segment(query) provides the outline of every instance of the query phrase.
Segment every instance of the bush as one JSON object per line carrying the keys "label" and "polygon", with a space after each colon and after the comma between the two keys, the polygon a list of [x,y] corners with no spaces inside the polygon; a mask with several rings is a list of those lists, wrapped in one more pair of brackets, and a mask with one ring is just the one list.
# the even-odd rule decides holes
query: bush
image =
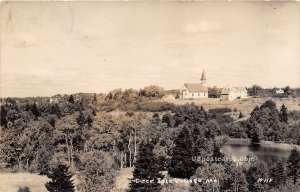
{"label": "bush", "polygon": [[23,187],[19,187],[18,192],[31,192],[29,188],[30,187],[25,186]]}
{"label": "bush", "polygon": [[220,113],[222,114],[233,111],[230,109],[232,108],[215,108],[213,109],[209,109],[209,113]]}
{"label": "bush", "polygon": [[170,103],[164,102],[144,102],[140,104],[141,111],[151,112],[155,112],[170,111],[174,111],[176,107],[175,105]]}

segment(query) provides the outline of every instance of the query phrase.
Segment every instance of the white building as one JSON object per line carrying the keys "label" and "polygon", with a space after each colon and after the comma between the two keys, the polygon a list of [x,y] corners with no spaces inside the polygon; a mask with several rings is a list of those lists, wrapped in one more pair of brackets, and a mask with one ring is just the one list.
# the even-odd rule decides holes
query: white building
{"label": "white building", "polygon": [[284,94],[284,90],[282,89],[276,89],[276,94]]}
{"label": "white building", "polygon": [[247,89],[244,87],[234,87],[232,88],[223,88],[221,92],[221,99],[228,100],[240,99],[247,98]]}
{"label": "white building", "polygon": [[203,70],[201,78],[201,83],[185,83],[182,89],[181,93],[181,97],[184,99],[195,99],[204,98],[208,98],[208,88],[206,85],[206,80],[207,80],[205,75],[204,70]]}

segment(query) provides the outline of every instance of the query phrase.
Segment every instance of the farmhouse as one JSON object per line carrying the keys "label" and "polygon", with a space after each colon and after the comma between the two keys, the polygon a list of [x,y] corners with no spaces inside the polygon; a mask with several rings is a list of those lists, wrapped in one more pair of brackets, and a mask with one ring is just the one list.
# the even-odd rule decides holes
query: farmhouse
{"label": "farmhouse", "polygon": [[227,100],[231,100],[238,99],[247,98],[247,89],[244,87],[235,87],[231,88],[223,88],[221,92],[221,99]]}
{"label": "farmhouse", "polygon": [[181,93],[181,97],[184,99],[193,99],[204,98],[208,98],[208,88],[206,85],[206,81],[207,79],[205,75],[204,70],[203,70],[201,78],[201,83],[185,83],[183,86]]}

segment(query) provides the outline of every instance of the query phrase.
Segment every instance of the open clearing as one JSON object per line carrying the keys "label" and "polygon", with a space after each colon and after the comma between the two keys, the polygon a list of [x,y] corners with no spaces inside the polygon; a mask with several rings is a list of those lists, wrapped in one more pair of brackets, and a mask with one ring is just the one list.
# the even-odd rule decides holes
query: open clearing
{"label": "open clearing", "polygon": [[[248,97],[250,98],[230,101],[224,100],[220,100],[220,98],[209,98],[190,100],[176,99],[178,100],[163,100],[166,102],[175,103],[173,104],[179,105],[183,105],[189,103],[194,103],[197,105],[201,105],[207,110],[215,108],[231,108],[233,112],[230,114],[233,118],[237,118],[239,114],[239,112],[242,112],[246,117],[250,116],[250,114],[255,107],[255,106],[259,106],[265,102],[266,100],[270,100],[271,98],[254,98]],[[279,110],[281,106],[284,103],[290,112],[291,111],[295,110],[300,111],[300,97],[296,97],[298,98],[273,98],[271,99],[276,102],[276,105]],[[236,109],[236,112],[234,112],[234,109]]]}
{"label": "open clearing", "polygon": [[116,181],[114,189],[113,188],[112,192],[125,192],[129,187],[130,179],[133,178],[133,168],[125,168],[121,169],[118,173],[117,178],[116,176]]}
{"label": "open clearing", "polygon": [[38,174],[24,173],[0,173],[0,192],[17,192],[20,186],[21,187],[28,186],[31,191],[32,192],[47,192],[46,188],[45,187],[45,183],[49,180],[46,176],[36,175]]}

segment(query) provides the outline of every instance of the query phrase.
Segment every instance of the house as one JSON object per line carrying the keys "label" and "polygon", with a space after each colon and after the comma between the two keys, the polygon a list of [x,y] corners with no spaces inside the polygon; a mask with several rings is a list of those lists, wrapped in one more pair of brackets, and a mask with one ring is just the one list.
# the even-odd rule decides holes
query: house
{"label": "house", "polygon": [[276,89],[276,94],[284,94],[284,90],[282,89]]}
{"label": "house", "polygon": [[247,98],[247,89],[244,87],[234,87],[232,88],[223,88],[221,92],[221,99],[228,100],[240,99]]}
{"label": "house", "polygon": [[208,98],[208,88],[206,85],[206,81],[207,79],[205,75],[204,70],[203,70],[201,78],[201,83],[185,83],[183,86],[181,93],[181,98],[186,99],[195,99],[204,98]]}
{"label": "house", "polygon": [[246,87],[235,87],[237,90],[237,97],[243,99],[243,98],[247,98],[247,91]]}
{"label": "house", "polygon": [[58,103],[62,98],[63,97],[59,94],[52,96],[49,100],[50,103]]}

